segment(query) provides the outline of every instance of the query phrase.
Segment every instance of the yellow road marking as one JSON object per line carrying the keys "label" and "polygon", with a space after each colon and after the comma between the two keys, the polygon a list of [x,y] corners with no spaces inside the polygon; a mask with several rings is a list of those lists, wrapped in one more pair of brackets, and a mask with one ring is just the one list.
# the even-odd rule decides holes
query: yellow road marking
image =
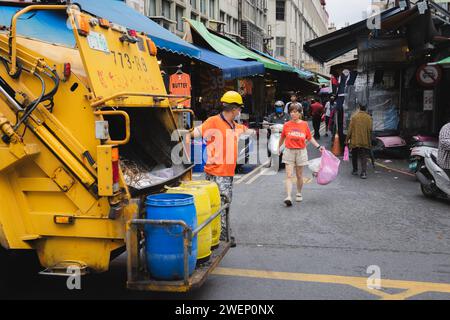
{"label": "yellow road marking", "polygon": [[264,167],[268,165],[269,161],[265,162],[267,163],[261,164],[261,165],[250,172],[246,174],[239,179],[234,182],[235,185],[241,184],[243,182],[247,179],[255,174],[255,172],[262,170],[263,170]]}
{"label": "yellow road marking", "polygon": [[260,270],[226,268],[218,268],[212,273],[216,275],[242,277],[278,280],[335,284],[348,285],[367,292],[386,300],[394,299],[399,300],[409,298],[425,292],[429,292],[450,293],[450,284],[446,283],[439,283],[412,281],[381,279],[381,285],[383,288],[402,289],[406,291],[395,294],[390,294],[374,289],[367,288],[367,277],[359,277],[345,276],[298,273],[282,272]]}
{"label": "yellow road marking", "polygon": [[378,162],[375,162],[376,165],[385,169],[400,173],[406,175],[410,176],[415,177],[415,175],[411,173],[401,170],[389,167]]}
{"label": "yellow road marking", "polygon": [[261,176],[265,175],[270,169],[271,168],[266,168],[264,169],[259,173],[253,177],[248,181],[246,183],[247,185],[252,183]]}

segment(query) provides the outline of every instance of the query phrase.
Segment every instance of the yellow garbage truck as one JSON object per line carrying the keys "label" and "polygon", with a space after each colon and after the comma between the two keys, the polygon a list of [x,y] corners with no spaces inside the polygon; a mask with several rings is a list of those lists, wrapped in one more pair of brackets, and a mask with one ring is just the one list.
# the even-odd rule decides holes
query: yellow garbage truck
{"label": "yellow garbage truck", "polygon": [[[68,266],[77,266],[82,273],[107,271],[111,260],[127,251],[128,289],[166,291],[187,291],[201,285],[229,249],[229,241],[223,241],[208,264],[197,268],[193,275],[185,274],[183,279],[162,282],[152,279],[146,270],[142,252],[145,245],[144,226],[149,223],[144,216],[144,200],[148,195],[161,192],[168,186],[178,186],[182,180],[191,180],[192,165],[187,161],[173,162],[174,155],[186,161],[188,155],[177,126],[175,105],[185,97],[167,95],[158,63],[155,43],[146,35],[84,12],[77,5],[25,5],[13,13],[10,25],[0,28],[0,250],[20,252],[32,249],[36,252],[44,274],[66,275]],[[64,18],[76,45],[72,47],[20,35],[21,18],[41,12],[56,12]],[[200,230],[185,230],[184,252],[186,256],[193,237]],[[227,210],[223,207],[199,228],[200,229]],[[163,225],[172,222],[155,221]]]}

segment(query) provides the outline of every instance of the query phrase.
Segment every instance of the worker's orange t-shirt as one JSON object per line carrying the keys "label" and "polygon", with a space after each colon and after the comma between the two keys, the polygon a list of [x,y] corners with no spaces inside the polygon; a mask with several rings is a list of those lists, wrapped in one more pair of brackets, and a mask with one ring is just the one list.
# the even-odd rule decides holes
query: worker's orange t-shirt
{"label": "worker's orange t-shirt", "polygon": [[202,135],[207,141],[207,162],[205,166],[205,172],[211,175],[220,176],[233,177],[235,173],[237,158],[238,138],[245,131],[245,127],[235,122],[229,122],[220,114],[209,118],[201,125]]}
{"label": "worker's orange t-shirt", "polygon": [[[170,76],[169,86],[170,88],[170,93],[174,95],[187,96],[191,96],[191,82],[190,77],[188,74],[182,73],[176,73]],[[181,105],[188,108],[192,105],[190,100],[186,100],[180,103],[180,105]]]}
{"label": "worker's orange t-shirt", "polygon": [[301,121],[297,123],[293,121],[288,121],[284,125],[281,137],[286,139],[285,144],[286,148],[291,149],[302,149],[306,148],[306,140],[311,140],[311,133],[307,121]]}

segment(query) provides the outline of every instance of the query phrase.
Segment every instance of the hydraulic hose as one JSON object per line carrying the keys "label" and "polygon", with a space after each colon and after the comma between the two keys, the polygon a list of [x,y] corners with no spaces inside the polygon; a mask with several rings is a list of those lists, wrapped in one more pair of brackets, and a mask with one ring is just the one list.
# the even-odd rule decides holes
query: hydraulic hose
{"label": "hydraulic hose", "polygon": [[0,58],[4,65],[8,73],[13,79],[17,79],[19,78],[23,68],[22,69],[22,65],[17,61],[17,70],[12,76],[10,73],[10,68],[8,64],[8,62],[4,57],[0,57]]}
{"label": "hydraulic hose", "polygon": [[15,132],[19,127],[19,126],[27,120],[31,114],[42,100],[45,94],[45,88],[46,90],[44,79],[36,72],[32,74],[37,77],[40,80],[42,87],[41,93],[39,98],[34,101],[30,104],[32,106],[25,109],[25,113],[23,115],[17,122],[14,128]]}
{"label": "hydraulic hose", "polygon": [[33,104],[34,104],[38,99],[40,104],[40,102],[44,102],[53,98],[57,91],[59,87],[60,80],[58,74],[53,70],[47,67],[48,70],[50,70],[51,74],[46,72],[43,73],[48,77],[53,80],[54,84],[54,86],[51,91],[40,98],[39,98],[30,103]]}

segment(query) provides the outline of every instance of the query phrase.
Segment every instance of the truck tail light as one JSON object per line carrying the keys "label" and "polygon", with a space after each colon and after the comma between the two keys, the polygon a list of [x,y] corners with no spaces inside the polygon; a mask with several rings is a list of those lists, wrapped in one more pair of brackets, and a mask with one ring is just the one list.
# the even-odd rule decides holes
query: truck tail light
{"label": "truck tail light", "polygon": [[89,34],[90,30],[89,19],[88,17],[81,14],[75,16],[75,20],[78,33],[82,36],[86,36]]}
{"label": "truck tail light", "polygon": [[57,224],[73,224],[74,222],[74,217],[72,216],[61,216],[57,215],[59,216],[54,216],[54,223]]}
{"label": "truck tail light", "polygon": [[113,183],[113,192],[115,193],[119,191],[119,181],[120,177],[119,172],[119,151],[118,147],[114,147],[113,149],[112,147],[112,163]]}
{"label": "truck tail light", "polygon": [[106,19],[104,19],[100,18],[99,21],[99,25],[103,28],[109,29],[110,27],[110,22]]}
{"label": "truck tail light", "polygon": [[147,40],[147,44],[149,52],[151,56],[156,56],[157,54],[157,48],[155,44],[152,40],[148,39]]}
{"label": "truck tail light", "polygon": [[133,37],[137,37],[137,33],[136,30],[131,29],[127,29],[129,30],[127,31],[129,36]]}
{"label": "truck tail light", "polygon": [[69,63],[64,63],[64,78],[67,79],[68,79],[71,74],[71,64]]}

